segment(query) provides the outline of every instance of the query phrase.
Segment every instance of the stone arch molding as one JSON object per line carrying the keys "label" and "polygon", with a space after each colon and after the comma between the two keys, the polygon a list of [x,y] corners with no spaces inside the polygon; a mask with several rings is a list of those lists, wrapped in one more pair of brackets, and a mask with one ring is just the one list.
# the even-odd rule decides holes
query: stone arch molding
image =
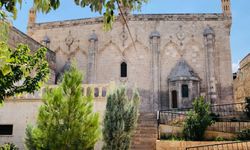
{"label": "stone arch molding", "polygon": [[66,56],[71,58],[72,57],[73,57],[79,52],[86,56],[87,56],[87,52],[85,50],[81,50],[81,48],[79,46],[73,50],[71,51],[65,52],[67,51],[62,50],[60,46],[53,52],[58,53],[59,52]]}
{"label": "stone arch molding", "polygon": [[[150,49],[141,42],[138,40],[135,41],[135,45],[137,45],[141,47],[148,52],[150,52]],[[123,50],[122,54],[125,55],[125,53],[129,50],[134,47],[134,44],[132,43],[131,43]],[[136,51],[138,50],[136,49],[135,49]]]}
{"label": "stone arch molding", "polygon": [[184,53],[183,57],[187,58],[188,56],[189,58],[192,62],[193,63],[197,64],[196,63],[200,61],[196,59],[201,59],[203,55],[201,54],[202,50],[203,49],[202,44],[201,44],[197,41],[193,39],[189,41],[188,41],[184,48]]}
{"label": "stone arch molding", "polygon": [[99,55],[101,55],[101,53],[107,49],[112,46],[122,55],[123,53],[119,46],[111,40],[107,43],[105,44],[104,44],[103,48],[102,48],[99,50],[98,51]]}
{"label": "stone arch molding", "polygon": [[[169,42],[165,44],[160,52],[161,56],[161,58],[165,55],[176,58],[180,58],[181,56],[181,52],[180,54],[181,49],[179,48],[178,44],[174,43],[176,42],[170,41]],[[170,51],[168,50],[173,49]]]}

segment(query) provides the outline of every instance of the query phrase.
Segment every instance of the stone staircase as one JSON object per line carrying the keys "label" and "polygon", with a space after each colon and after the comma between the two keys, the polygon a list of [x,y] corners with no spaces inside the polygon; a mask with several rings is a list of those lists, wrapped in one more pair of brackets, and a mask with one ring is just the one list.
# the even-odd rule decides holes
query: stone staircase
{"label": "stone staircase", "polygon": [[140,113],[140,115],[138,121],[137,128],[133,136],[131,146],[131,150],[154,150],[156,149],[157,131],[157,122],[156,113]]}

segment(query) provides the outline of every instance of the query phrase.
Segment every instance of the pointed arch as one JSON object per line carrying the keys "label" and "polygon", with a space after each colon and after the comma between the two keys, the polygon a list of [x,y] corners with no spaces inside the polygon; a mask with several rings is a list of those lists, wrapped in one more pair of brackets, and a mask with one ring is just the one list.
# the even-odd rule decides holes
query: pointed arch
{"label": "pointed arch", "polygon": [[119,46],[111,40],[107,43],[105,44],[104,44],[103,48],[102,48],[97,52],[100,54],[111,46],[115,47],[115,48],[118,52],[122,54],[122,52]]}
{"label": "pointed arch", "polygon": [[178,45],[174,42],[173,41],[169,41],[169,42],[165,44],[160,52],[161,52],[161,57],[163,57],[165,55],[169,55],[171,58],[171,56],[176,57],[180,57],[180,49]]}
{"label": "pointed arch", "polygon": [[[141,46],[142,48],[149,52],[151,50],[141,42],[138,40],[137,41],[136,39],[135,44]],[[123,54],[124,56],[125,52],[134,47],[134,44],[132,43],[131,43],[123,50]],[[137,51],[137,46],[136,49]]]}
{"label": "pointed arch", "polygon": [[125,78],[123,77],[127,77],[127,63],[125,61],[122,61],[121,65],[120,63],[120,77]]}

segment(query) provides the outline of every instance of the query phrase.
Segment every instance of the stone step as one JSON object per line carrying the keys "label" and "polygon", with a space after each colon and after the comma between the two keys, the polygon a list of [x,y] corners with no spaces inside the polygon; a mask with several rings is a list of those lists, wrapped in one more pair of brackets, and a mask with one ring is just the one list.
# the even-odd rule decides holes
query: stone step
{"label": "stone step", "polygon": [[155,146],[156,148],[155,144],[153,145],[148,145],[138,144],[133,146],[132,145],[131,150],[155,150],[156,149]]}
{"label": "stone step", "polygon": [[137,127],[133,135],[131,145],[131,150],[155,150],[155,145],[157,138],[157,125],[156,114],[154,113],[140,113],[140,115],[138,119],[138,122]]}
{"label": "stone step", "polygon": [[133,134],[157,134],[157,130],[138,130]]}
{"label": "stone step", "polygon": [[137,125],[137,129],[138,128],[144,127],[142,128],[146,127],[153,128],[151,127],[157,128],[157,124],[152,124],[154,123],[150,124],[141,124]]}
{"label": "stone step", "polygon": [[152,122],[155,123],[153,122],[157,122],[156,118],[152,119],[148,119],[138,120],[138,123],[150,122],[148,123]]}
{"label": "stone step", "polygon": [[133,142],[131,143],[136,143],[134,142],[139,143],[137,142],[141,143],[146,142],[150,144],[155,143],[157,137],[154,137],[150,136],[152,137],[148,137],[144,136],[146,137],[137,137],[133,138]]}
{"label": "stone step", "polygon": [[133,137],[134,139],[139,138],[154,138],[156,141],[157,137],[157,134],[135,134]]}
{"label": "stone step", "polygon": [[135,134],[157,134],[157,131],[159,130],[154,129],[150,130],[152,129],[148,130],[145,130],[147,129],[141,130],[137,129],[134,133]]}

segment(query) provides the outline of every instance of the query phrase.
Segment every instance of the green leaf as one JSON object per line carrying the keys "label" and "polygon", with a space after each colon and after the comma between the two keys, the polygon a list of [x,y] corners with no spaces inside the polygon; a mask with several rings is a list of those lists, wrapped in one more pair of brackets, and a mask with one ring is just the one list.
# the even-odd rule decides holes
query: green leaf
{"label": "green leaf", "polygon": [[4,65],[1,70],[4,76],[10,73],[11,71],[11,67],[7,65]]}

